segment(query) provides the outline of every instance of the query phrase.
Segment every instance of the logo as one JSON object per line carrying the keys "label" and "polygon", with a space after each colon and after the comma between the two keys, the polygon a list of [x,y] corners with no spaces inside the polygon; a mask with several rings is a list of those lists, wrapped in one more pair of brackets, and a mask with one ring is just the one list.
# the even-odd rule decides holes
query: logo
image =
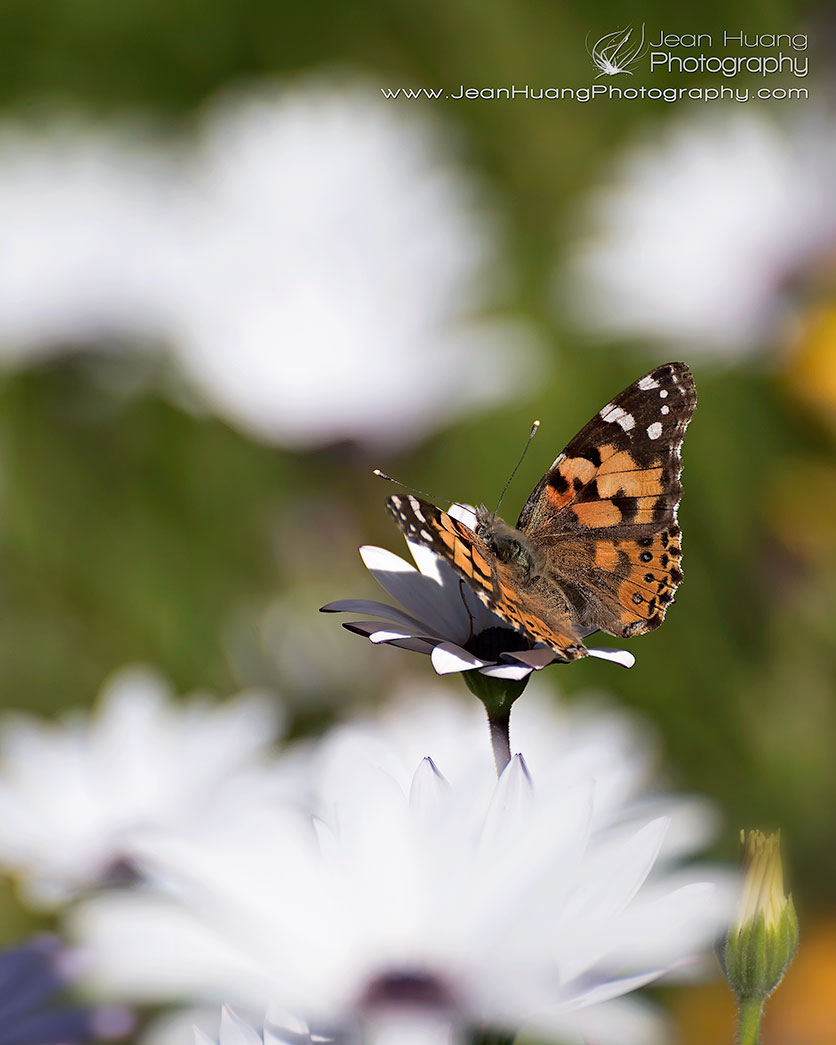
{"label": "logo", "polygon": [[587,49],[595,67],[599,70],[598,76],[612,76],[623,73],[631,75],[630,67],[640,60],[646,52],[645,37],[645,23],[641,28],[641,34],[639,40],[632,40],[633,30],[631,26],[602,36],[590,50],[587,36]]}

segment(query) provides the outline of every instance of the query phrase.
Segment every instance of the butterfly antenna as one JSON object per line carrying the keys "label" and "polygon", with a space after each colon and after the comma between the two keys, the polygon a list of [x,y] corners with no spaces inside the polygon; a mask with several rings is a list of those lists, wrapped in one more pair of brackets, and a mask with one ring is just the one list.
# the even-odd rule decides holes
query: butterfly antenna
{"label": "butterfly antenna", "polygon": [[500,506],[511,483],[525,457],[531,442],[538,430],[540,425],[540,420],[534,420],[531,430],[521,455],[517,463],[507,481],[498,501],[494,514],[498,514]]}
{"label": "butterfly antenna", "polygon": [[424,496],[434,501],[446,501],[452,504],[459,504],[460,502],[448,498],[444,498],[408,485],[398,480],[378,469],[373,469],[374,475],[387,481],[390,481],[404,489]]}

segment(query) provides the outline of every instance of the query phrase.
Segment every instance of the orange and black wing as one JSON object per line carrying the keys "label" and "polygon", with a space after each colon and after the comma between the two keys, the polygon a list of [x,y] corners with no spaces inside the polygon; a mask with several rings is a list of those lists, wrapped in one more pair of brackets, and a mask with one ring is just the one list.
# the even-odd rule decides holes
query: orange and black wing
{"label": "orange and black wing", "polygon": [[524,506],[517,526],[533,543],[544,550],[554,580],[569,597],[577,623],[582,629],[597,628],[618,636],[638,635],[659,626],[682,578],[680,531],[676,515],[681,495],[681,446],[697,402],[694,380],[686,363],[674,362],[657,367],[625,389],[591,419],[553,463]]}

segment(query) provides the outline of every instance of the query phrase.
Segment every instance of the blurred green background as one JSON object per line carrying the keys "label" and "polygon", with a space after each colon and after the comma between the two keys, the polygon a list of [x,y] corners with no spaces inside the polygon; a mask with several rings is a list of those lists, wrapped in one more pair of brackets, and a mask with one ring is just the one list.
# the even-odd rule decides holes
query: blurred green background
{"label": "blurred green background", "polygon": [[[513,276],[512,311],[535,325],[546,347],[548,366],[529,397],[466,417],[398,453],[345,444],[302,453],[261,445],[209,415],[182,409],[153,387],[120,398],[92,375],[83,345],[50,361],[10,367],[0,378],[0,682],[3,704],[48,713],[92,701],[106,675],[128,661],[148,661],[167,672],[181,691],[204,687],[227,695],[245,685],[270,685],[289,702],[292,732],[302,734],[386,698],[404,677],[432,677],[428,661],[396,650],[354,650],[361,642],[315,612],[329,598],[378,595],[355,550],[361,542],[403,548],[382,507],[387,491],[369,472],[376,465],[417,486],[471,502],[495,502],[535,416],[543,426],[504,504],[510,518],[559,449],[601,405],[651,366],[681,353],[634,339],[600,345],[581,338],[553,307],[554,267],[571,248],[581,206],[624,146],[656,126],[687,118],[701,103],[559,104],[481,101],[389,102],[442,123],[466,169],[485,185],[504,224],[505,261]],[[592,661],[547,672],[564,695],[602,688],[649,718],[660,732],[670,782],[716,798],[728,825],[715,855],[734,858],[738,826],[781,827],[786,837],[793,891],[805,926],[829,925],[836,872],[836,703],[836,477],[834,412],[800,395],[792,348],[776,339],[748,359],[690,358],[701,400],[684,451],[684,585],[662,630],[627,644],[639,660],[629,673]],[[109,5],[87,0],[13,1],[0,11],[0,104],[5,115],[26,118],[59,105],[107,120],[142,117],[175,136],[221,90],[271,76],[286,82],[319,71],[359,72],[379,86],[588,83],[591,75],[584,43],[630,20],[670,31],[810,31],[812,66],[832,63],[825,7],[769,0],[677,7],[659,2],[633,7],[530,0],[411,4],[376,2],[298,4],[221,0],[126,0]],[[782,1036],[767,1041],[822,1042],[815,1035]],[[823,355],[836,370],[836,345],[828,342]],[[341,657],[355,657],[360,670],[340,670]]]}

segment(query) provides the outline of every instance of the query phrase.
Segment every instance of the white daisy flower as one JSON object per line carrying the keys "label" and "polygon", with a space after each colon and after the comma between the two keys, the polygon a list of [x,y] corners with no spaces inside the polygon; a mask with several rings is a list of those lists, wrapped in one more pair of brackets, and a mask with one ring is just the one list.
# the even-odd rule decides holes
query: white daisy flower
{"label": "white daisy flower", "polygon": [[8,275],[0,289],[0,358],[16,359],[113,338],[159,349],[167,345],[191,397],[258,439],[295,448],[340,441],[404,443],[471,409],[508,399],[538,372],[531,333],[519,323],[495,316],[502,297],[499,235],[474,183],[451,159],[445,138],[433,124],[383,102],[375,85],[311,80],[296,86],[266,87],[220,100],[205,113],[192,140],[173,145],[125,144],[131,130],[95,131],[61,123],[38,134],[0,127],[0,269]]}
{"label": "white daisy flower", "polygon": [[196,387],[218,411],[260,438],[292,445],[316,445],[339,439],[386,442],[413,437],[472,407],[507,398],[533,363],[528,338],[519,327],[477,318],[496,301],[497,239],[478,200],[478,190],[451,162],[437,128],[380,100],[378,88],[350,82],[329,84],[310,81],[303,86],[230,97],[210,109],[191,168],[183,266],[189,277],[172,288],[173,342],[177,357]]}
{"label": "white daisy flower", "polygon": [[[391,645],[430,655],[433,666],[438,674],[476,670],[490,677],[519,680],[561,658],[544,644],[533,644],[487,608],[446,562],[425,546],[405,540],[418,569],[393,553],[375,546],[364,546],[359,550],[364,563],[384,590],[399,602],[402,609],[372,600],[350,599],[331,602],[322,607],[321,611],[360,613],[377,619],[352,621],[342,624],[346,629],[369,638],[372,643]],[[624,650],[587,647],[589,655],[631,667],[636,657]],[[475,512],[467,505],[453,505],[448,513],[473,529],[476,524]]]}
{"label": "white daisy flower", "polygon": [[[400,751],[381,758],[381,740],[364,746],[354,735],[348,747],[336,741],[322,753],[314,820],[287,805],[247,810],[234,821],[205,823],[148,845],[146,874],[157,873],[158,886],[98,897],[74,911],[74,932],[88,950],[91,984],[111,995],[149,1001],[221,998],[255,1012],[272,1002],[297,1014],[322,1034],[358,1032],[364,1041],[459,1041],[476,1024],[515,1033],[522,1025],[550,1040],[626,1045],[658,1040],[658,1019],[640,1003],[622,997],[709,945],[728,916],[734,896],[670,865],[681,845],[666,848],[666,838],[680,805],[671,801],[665,813],[620,805],[609,784],[600,789],[588,769],[532,775],[522,755],[515,756],[497,783],[486,764],[472,773],[424,757],[404,787]],[[604,776],[619,768],[600,766]]]}
{"label": "white daisy flower", "polygon": [[279,725],[278,705],[265,694],[244,694],[220,706],[196,696],[178,705],[165,681],[148,669],[132,668],[115,675],[104,688],[93,714],[74,714],[59,724],[12,713],[0,719],[0,864],[17,876],[31,903],[48,906],[66,901],[71,895],[104,881],[133,873],[132,846],[141,833],[153,828],[177,828],[214,805],[226,789],[232,797],[237,787],[252,797],[271,791],[268,769],[261,769]]}
{"label": "white daisy flower", "polygon": [[160,293],[167,246],[169,216],[176,202],[171,198],[174,169],[167,158],[130,127],[101,132],[80,122],[64,121],[33,128],[10,122],[0,125],[0,268],[4,274],[0,290],[0,359],[14,364],[80,345],[107,345],[127,341],[143,343],[163,336],[165,302]]}
{"label": "white daisy flower", "polygon": [[831,258],[836,244],[836,157],[832,120],[822,117],[796,122],[788,129],[759,111],[734,112],[668,125],[657,138],[634,147],[621,161],[609,185],[591,199],[584,240],[573,249],[571,262],[562,273],[561,308],[567,308],[579,325],[599,336],[651,338],[680,342],[692,353],[740,354],[756,349],[794,318],[805,277]]}

